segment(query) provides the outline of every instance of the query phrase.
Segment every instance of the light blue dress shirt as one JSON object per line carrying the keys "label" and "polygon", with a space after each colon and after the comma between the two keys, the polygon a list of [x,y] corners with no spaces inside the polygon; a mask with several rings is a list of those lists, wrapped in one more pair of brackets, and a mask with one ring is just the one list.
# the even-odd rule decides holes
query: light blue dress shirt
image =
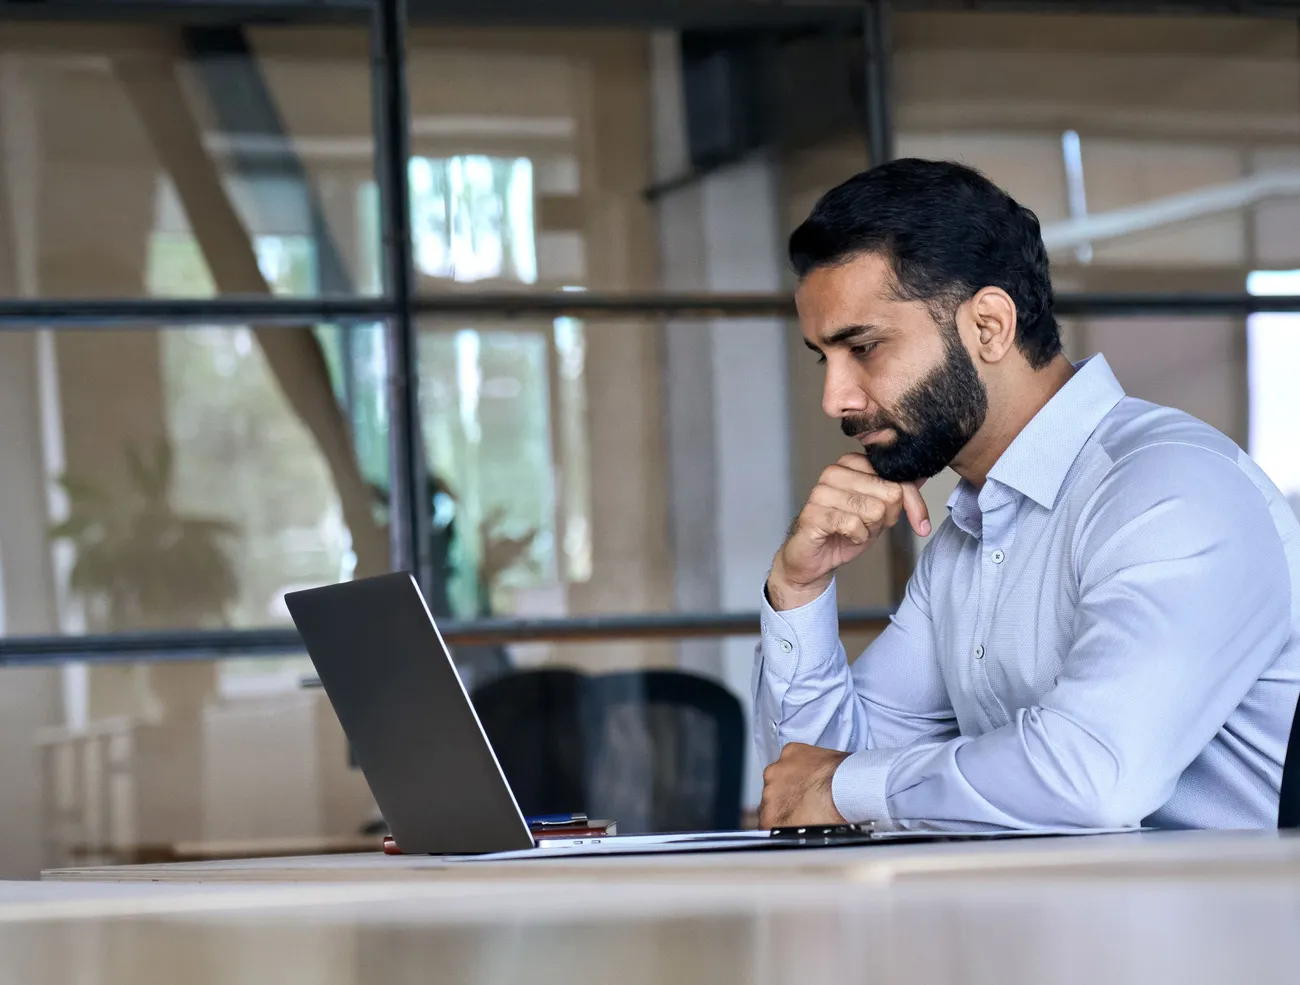
{"label": "light blue dress shirt", "polygon": [[1044,826],[1275,827],[1282,762],[1300,687],[1300,523],[1272,482],[1229,438],[1184,413],[1127,397],[1102,356],[1086,362],[1014,440],[979,491],[963,480],[948,503],[949,514],[923,553],[892,623],[850,668],[839,639],[835,586],[804,607],[777,613],[765,601],[754,678],[756,741],[769,762],[792,740],[852,752],[833,776],[833,800],[845,818],[913,826],[1022,828]]}

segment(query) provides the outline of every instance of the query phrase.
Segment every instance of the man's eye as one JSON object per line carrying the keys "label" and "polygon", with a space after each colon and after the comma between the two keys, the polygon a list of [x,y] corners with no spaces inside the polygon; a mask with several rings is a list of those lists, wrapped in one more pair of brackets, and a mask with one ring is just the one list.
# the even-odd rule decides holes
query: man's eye
{"label": "man's eye", "polygon": [[858,357],[863,357],[869,354],[875,348],[878,343],[874,342],[871,342],[853,346],[851,350],[854,355]]}
{"label": "man's eye", "polygon": [[827,360],[825,354],[819,354],[816,361],[818,365],[825,365]]}

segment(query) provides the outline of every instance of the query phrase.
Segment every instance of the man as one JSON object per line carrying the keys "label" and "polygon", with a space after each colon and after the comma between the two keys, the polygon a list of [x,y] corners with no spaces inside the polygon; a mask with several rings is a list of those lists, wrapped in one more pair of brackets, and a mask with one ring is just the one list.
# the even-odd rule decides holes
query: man
{"label": "man", "polygon": [[[1063,357],[1044,247],[1036,217],[975,171],[952,163],[902,159],[861,174],[828,193],[790,239],[790,256],[800,279],[796,298],[804,340],[825,365],[823,409],[865,447],[826,469],[775,558],[766,585],[755,679],[756,735],[768,762],[760,816],[763,826],[873,820],[885,825],[1018,828],[1049,826],[1274,827],[1282,763],[1300,684],[1300,524],[1271,482],[1228,438],[1186,414],[1126,397],[1102,355],[1074,367]],[[850,668],[838,636],[834,572],[874,546],[903,515],[920,536],[932,528],[919,485],[949,464],[962,478],[889,626]]]}

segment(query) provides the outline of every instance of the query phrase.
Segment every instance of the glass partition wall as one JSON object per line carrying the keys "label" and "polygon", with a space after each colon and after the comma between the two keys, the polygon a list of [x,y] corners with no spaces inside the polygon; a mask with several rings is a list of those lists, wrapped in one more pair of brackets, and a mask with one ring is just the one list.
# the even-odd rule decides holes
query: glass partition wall
{"label": "glass partition wall", "polygon": [[[1300,12],[1237,16],[1022,12],[928,10],[908,3],[666,6],[600,16],[569,3],[538,16],[497,3],[477,24],[437,3],[97,4],[0,4],[0,459],[6,486],[0,509],[0,773],[14,808],[0,815],[0,873],[18,876],[69,859],[172,857],[182,843],[357,836],[376,814],[287,617],[285,591],[399,569],[417,574],[471,692],[506,674],[568,668],[592,674],[671,670],[711,679],[745,707],[762,577],[791,515],[844,440],[820,412],[820,371],[798,341],[782,242],[824,189],[894,154],[957,158],[981,168],[1041,216],[1072,356],[1104,352],[1130,393],[1187,409],[1234,437],[1300,502],[1291,379],[1300,285]],[[856,654],[882,626],[921,546],[906,534],[842,573],[845,643]],[[643,800],[618,801],[636,826],[655,827],[653,772],[632,772]],[[757,804],[759,763],[743,762],[742,808]],[[947,497],[942,481],[925,487],[936,511]]]}

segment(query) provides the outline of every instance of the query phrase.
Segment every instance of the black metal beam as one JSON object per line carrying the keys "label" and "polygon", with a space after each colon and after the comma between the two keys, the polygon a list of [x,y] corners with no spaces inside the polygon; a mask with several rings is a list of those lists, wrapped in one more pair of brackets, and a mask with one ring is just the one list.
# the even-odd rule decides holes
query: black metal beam
{"label": "black metal beam", "polygon": [[[410,13],[413,23],[458,25],[675,27],[802,26],[851,23],[860,15],[854,4],[832,0],[820,3],[778,2],[755,3],[750,0],[622,0],[614,4],[601,0],[413,0]],[[129,21],[159,23],[364,23],[374,0],[276,0],[264,3],[253,0],[0,0],[0,20]],[[1300,15],[1300,0],[893,0],[897,9],[909,11],[999,11],[1041,13],[1165,15],[1227,15],[1293,19]]]}
{"label": "black metal beam", "polygon": [[159,24],[217,24],[342,23],[364,24],[371,11],[372,0],[280,0],[264,3],[253,0],[0,0],[0,20],[87,22],[129,22]]}
{"label": "black metal beam", "polygon": [[[294,629],[263,629],[121,634],[94,636],[13,637],[0,639],[0,666],[57,663],[71,661],[98,662],[148,662],[281,657],[305,652],[300,638]],[[726,613],[679,613],[526,619],[488,619],[446,622],[439,628],[449,646],[512,642],[596,642],[614,640],[699,638],[758,635],[760,623],[757,611]],[[884,609],[857,609],[840,613],[841,631],[880,631],[887,625],[891,611]]]}
{"label": "black metal beam", "polygon": [[1060,316],[1117,317],[1173,316],[1181,317],[1240,316],[1265,312],[1300,312],[1300,296],[1261,296],[1233,293],[1098,293],[1057,295],[1054,311]]}
{"label": "black metal beam", "polygon": [[260,295],[203,299],[142,298],[104,299],[0,299],[0,329],[56,327],[100,327],[133,326],[166,327],[191,324],[276,324],[299,325],[306,323],[342,321],[376,321],[388,316],[393,306],[381,298],[289,298]]}
{"label": "black metal beam", "polygon": [[1300,0],[894,0],[897,9],[912,11],[968,11],[1071,14],[1137,15],[1142,16],[1240,16],[1293,19],[1300,15]]}
{"label": "black metal beam", "polygon": [[895,147],[892,104],[891,66],[892,60],[889,0],[864,0],[862,18],[864,49],[864,74],[866,131],[870,165],[874,165],[894,159]]}
{"label": "black metal beam", "polygon": [[[891,9],[890,0],[862,0],[863,73],[865,129],[869,165],[873,167],[894,160],[895,154],[891,77],[892,59],[890,25]],[[903,599],[916,562],[916,549],[914,537],[905,523],[890,528],[887,539],[887,552],[891,599],[896,605]]]}
{"label": "black metal beam", "polygon": [[[382,298],[224,298],[208,299],[68,299],[0,299],[0,330],[52,327],[111,327],[127,325],[165,328],[190,324],[302,324],[306,322],[373,322],[395,315],[398,306]],[[577,317],[612,320],[669,317],[676,319],[742,317],[794,317],[792,297],[784,294],[680,294],[604,295],[565,292],[554,294],[444,294],[412,299],[411,312],[422,316]],[[1258,296],[1241,293],[1135,292],[1058,294],[1055,306],[1058,314],[1066,316],[1117,317],[1166,316],[1240,316],[1263,312],[1300,312],[1300,296]]]}
{"label": "black metal beam", "polygon": [[373,90],[375,102],[376,177],[379,194],[385,292],[395,306],[386,326],[389,429],[389,522],[392,569],[414,571],[427,596],[431,595],[428,531],[430,520],[418,395],[418,327],[410,305],[415,290],[408,173],[409,149],[409,119],[406,74],[406,0],[378,0],[371,32]]}

